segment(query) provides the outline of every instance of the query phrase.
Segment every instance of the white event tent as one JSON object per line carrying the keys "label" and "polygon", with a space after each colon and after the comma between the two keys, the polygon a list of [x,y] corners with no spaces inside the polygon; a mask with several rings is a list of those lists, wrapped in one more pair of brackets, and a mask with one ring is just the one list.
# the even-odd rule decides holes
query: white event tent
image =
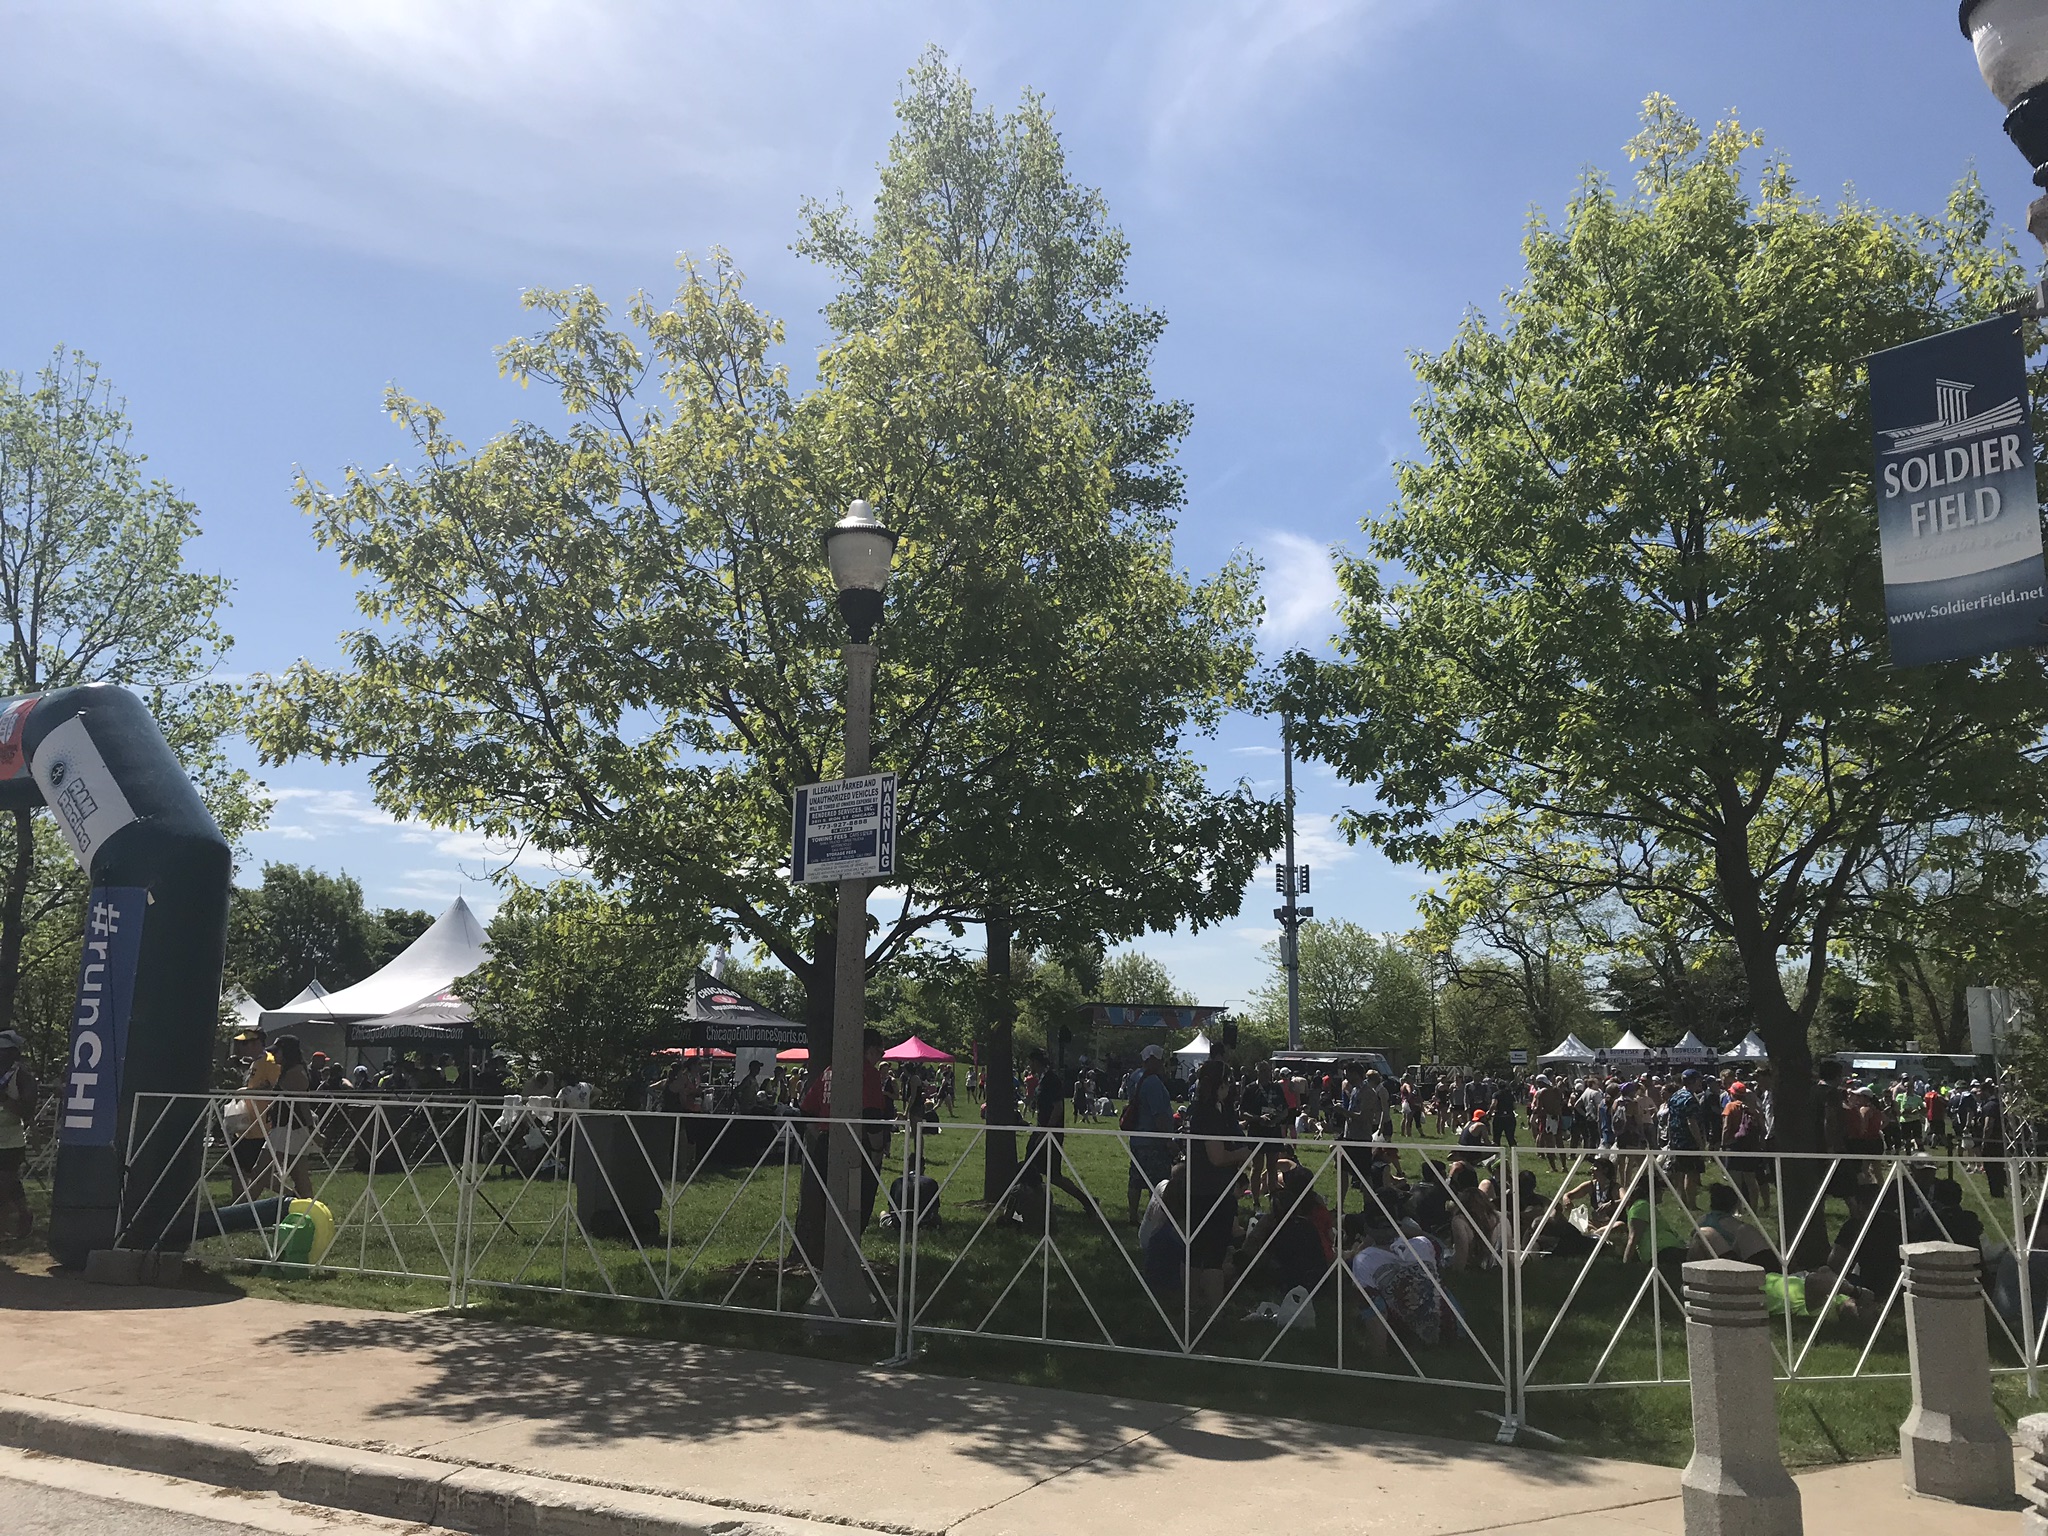
{"label": "white event tent", "polygon": [[1595,1058],[1596,1052],[1580,1040],[1575,1033],[1570,1033],[1562,1042],[1539,1058],[1539,1064],[1591,1063]]}
{"label": "white event tent", "polygon": [[403,951],[377,972],[347,987],[329,992],[316,980],[283,1007],[263,1012],[260,1027],[269,1036],[288,1031],[299,1037],[308,1055],[321,1049],[336,1060],[342,1059],[346,1023],[390,1016],[432,997],[483,964],[489,955],[484,929],[461,896]]}
{"label": "white event tent", "polygon": [[1606,1053],[1607,1057],[1625,1060],[1638,1060],[1646,1058],[1651,1054],[1649,1047],[1630,1029],[1624,1033]]}
{"label": "white event tent", "polygon": [[1761,1038],[1755,1031],[1750,1031],[1735,1048],[1722,1059],[1733,1062],[1767,1061],[1769,1052]]}
{"label": "white event tent", "polygon": [[1198,1067],[1213,1054],[1213,1046],[1205,1032],[1198,1031],[1188,1044],[1174,1051],[1173,1054],[1178,1062],[1187,1067]]}
{"label": "white event tent", "polygon": [[1673,1061],[1712,1062],[1715,1058],[1714,1052],[1689,1029],[1683,1037],[1668,1053]]}

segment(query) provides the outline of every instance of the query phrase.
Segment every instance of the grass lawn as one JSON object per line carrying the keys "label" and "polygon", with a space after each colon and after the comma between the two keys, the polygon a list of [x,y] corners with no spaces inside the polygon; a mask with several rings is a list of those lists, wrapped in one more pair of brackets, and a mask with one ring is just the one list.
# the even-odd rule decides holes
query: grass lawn
{"label": "grass lawn", "polygon": [[[1067,1174],[1103,1205],[1107,1226],[1063,1191],[1052,1193],[1054,1244],[990,1219],[982,1195],[979,1125],[950,1121],[926,1141],[926,1170],[944,1185],[942,1225],[920,1232],[913,1275],[901,1272],[899,1234],[875,1222],[862,1244],[885,1310],[902,1290],[913,1292],[922,1370],[1473,1439],[1491,1439],[1504,1399],[1498,1376],[1517,1344],[1502,1337],[1503,1287],[1499,1273],[1445,1277],[1474,1335],[1412,1352],[1429,1377],[1472,1383],[1470,1391],[1423,1384],[1400,1352],[1375,1360],[1351,1305],[1338,1305],[1334,1282],[1318,1295],[1316,1328],[1284,1333],[1244,1315],[1273,1292],[1247,1281],[1197,1343],[1205,1359],[1184,1358],[1174,1335],[1188,1321],[1177,1300],[1162,1311],[1138,1276],[1125,1209],[1127,1157],[1115,1136],[1075,1131],[1065,1143]],[[494,1170],[473,1186],[468,1298],[473,1315],[574,1329],[758,1347],[868,1362],[890,1354],[896,1339],[891,1326],[814,1339],[804,1325],[810,1278],[783,1262],[799,1207],[799,1159],[793,1147],[763,1137],[758,1157],[709,1157],[690,1176],[662,1117],[637,1117],[639,1144],[627,1158],[655,1188],[660,1230],[641,1241],[585,1230],[572,1183]],[[412,1125],[410,1170],[370,1169],[366,1151],[389,1140],[390,1122],[356,1137],[331,1126],[314,1180],[339,1229],[325,1269],[309,1273],[264,1264],[266,1233],[210,1238],[197,1252],[247,1293],[401,1311],[447,1305],[458,1230],[460,1138],[439,1125]],[[1529,1378],[1533,1386],[1683,1378],[1683,1317],[1671,1296],[1644,1294],[1645,1265],[1622,1263],[1616,1253],[1593,1260],[1535,1260],[1522,1266],[1522,1353],[1533,1357],[1553,1320],[1563,1315]],[[1576,1451],[1679,1464],[1691,1453],[1688,1388],[1672,1384],[1530,1392],[1528,1421]],[[1794,1382],[1781,1388],[1781,1433],[1788,1461],[1801,1465],[1896,1454],[1898,1425],[1910,1403],[1906,1381]],[[1896,1303],[1881,1328],[1842,1322],[1822,1328],[1800,1368],[1805,1375],[1906,1370],[1904,1319]],[[1301,1154],[1333,1204],[1338,1190],[1327,1144],[1305,1143]],[[2031,1411],[2023,1376],[1998,1378],[1998,1401],[2009,1416]],[[1547,1197],[1561,1176],[1525,1154]],[[224,1175],[208,1183],[216,1203],[234,1199]],[[905,1148],[897,1136],[884,1175],[895,1177]],[[2014,1358],[1993,1325],[1994,1360]]]}

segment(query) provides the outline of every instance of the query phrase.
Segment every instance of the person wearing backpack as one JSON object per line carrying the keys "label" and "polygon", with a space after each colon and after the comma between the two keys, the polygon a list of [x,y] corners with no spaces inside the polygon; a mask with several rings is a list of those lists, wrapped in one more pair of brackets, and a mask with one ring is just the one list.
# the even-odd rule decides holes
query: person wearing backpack
{"label": "person wearing backpack", "polygon": [[1140,1205],[1166,1177],[1174,1161],[1171,1134],[1174,1128],[1172,1100],[1164,1079],[1164,1050],[1159,1044],[1148,1044],[1142,1049],[1140,1066],[1125,1084],[1126,1101],[1118,1118],[1118,1129],[1131,1137],[1128,1145],[1131,1164],[1127,1189],[1129,1218],[1135,1228],[1142,1220]]}
{"label": "person wearing backpack", "polygon": [[1721,1142],[1726,1173],[1748,1199],[1753,1209],[1760,1212],[1768,1208],[1769,1181],[1764,1177],[1768,1170],[1768,1159],[1757,1155],[1764,1150],[1766,1140],[1762,1117],[1755,1106],[1749,1086],[1737,1080],[1729,1085],[1727,1102],[1722,1114]]}
{"label": "person wearing backpack", "polygon": [[26,1159],[28,1126],[33,1122],[38,1100],[38,1086],[22,1057],[24,1042],[19,1032],[0,1029],[0,1210],[13,1213],[15,1230],[8,1235],[14,1242],[28,1238],[33,1228],[33,1219],[22,1177]]}

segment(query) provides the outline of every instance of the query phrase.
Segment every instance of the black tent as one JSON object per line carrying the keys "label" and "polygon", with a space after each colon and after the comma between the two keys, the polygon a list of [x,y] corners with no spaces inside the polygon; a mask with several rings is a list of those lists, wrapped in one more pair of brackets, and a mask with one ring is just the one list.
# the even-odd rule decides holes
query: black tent
{"label": "black tent", "polygon": [[700,968],[693,979],[688,1014],[692,1044],[721,1048],[760,1047],[782,1050],[807,1044],[805,1026],[776,1014]]}
{"label": "black tent", "polygon": [[409,1046],[425,1044],[462,1045],[487,1045],[490,1038],[477,1032],[472,1007],[447,988],[401,1010],[379,1017],[349,1023],[345,1026],[349,1046]]}

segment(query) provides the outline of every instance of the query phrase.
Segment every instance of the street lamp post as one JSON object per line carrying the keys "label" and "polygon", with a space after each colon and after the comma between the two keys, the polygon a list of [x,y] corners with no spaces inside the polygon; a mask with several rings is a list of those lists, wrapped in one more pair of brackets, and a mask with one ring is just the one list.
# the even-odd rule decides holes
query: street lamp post
{"label": "street lamp post", "polygon": [[[1960,0],[1959,20],[1963,34],[1971,40],[1984,82],[2007,112],[2003,128],[2034,171],[2034,182],[2048,192],[2048,0]],[[2026,226],[2048,251],[2048,195],[2031,203]]]}
{"label": "street lamp post", "polygon": [[[863,1280],[858,1241],[862,1218],[862,1157],[857,1128],[863,1114],[866,910],[871,881],[857,878],[839,881],[838,892],[830,1113],[832,1123],[827,1164],[827,1198],[840,1217],[827,1223],[823,1287],[834,1311],[844,1317],[869,1312],[869,1291]],[[884,595],[898,534],[880,525],[867,501],[857,500],[826,536],[827,556],[849,638],[843,649],[846,677],[843,778],[859,777],[870,772],[873,691],[880,650],[872,639],[882,620]]]}

